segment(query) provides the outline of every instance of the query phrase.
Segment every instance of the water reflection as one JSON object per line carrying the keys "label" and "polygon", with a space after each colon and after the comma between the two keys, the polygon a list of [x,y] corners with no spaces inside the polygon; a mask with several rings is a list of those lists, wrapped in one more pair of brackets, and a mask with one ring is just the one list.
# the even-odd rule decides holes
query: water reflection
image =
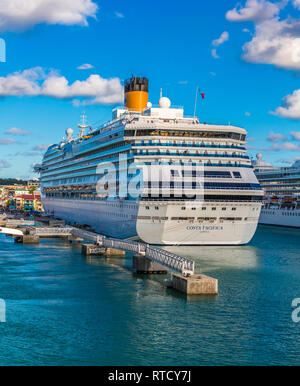
{"label": "water reflection", "polygon": [[196,272],[204,271],[205,272],[213,271],[217,269],[245,269],[257,267],[259,258],[258,249],[250,246],[180,246],[182,247],[174,246],[162,247],[166,250],[195,261]]}

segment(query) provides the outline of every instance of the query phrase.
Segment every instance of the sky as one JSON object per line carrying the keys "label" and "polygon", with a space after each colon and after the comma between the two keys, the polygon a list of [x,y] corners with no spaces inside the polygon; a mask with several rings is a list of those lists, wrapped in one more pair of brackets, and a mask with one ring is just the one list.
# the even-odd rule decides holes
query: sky
{"label": "sky", "polygon": [[[65,135],[65,130],[71,126],[77,134],[80,117],[84,111],[91,126],[97,127],[111,118],[111,109],[123,102],[123,81],[132,75],[149,77],[150,86],[150,101],[157,105],[161,87],[164,95],[170,98],[173,106],[184,106],[186,115],[193,115],[196,86],[205,94],[205,100],[199,100],[196,113],[201,122],[216,124],[230,124],[243,127],[248,131],[248,149],[251,157],[261,152],[266,161],[281,166],[286,166],[300,158],[300,0],[267,1],[263,0],[209,0],[171,0],[144,2],[136,0],[32,0],[28,3],[21,0],[0,0],[0,60],[7,60],[0,63],[0,177],[34,178],[33,164],[40,163],[46,148],[51,144],[60,142]],[[6,47],[6,59],[3,50],[4,42]]]}

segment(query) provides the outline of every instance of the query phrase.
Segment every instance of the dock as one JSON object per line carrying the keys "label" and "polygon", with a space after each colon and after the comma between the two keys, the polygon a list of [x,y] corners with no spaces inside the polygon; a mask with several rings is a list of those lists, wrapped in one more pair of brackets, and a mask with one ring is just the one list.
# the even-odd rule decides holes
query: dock
{"label": "dock", "polygon": [[56,219],[57,226],[18,226],[18,229],[12,229],[6,224],[5,228],[0,228],[0,232],[15,237],[15,242],[26,244],[38,244],[41,238],[59,238],[67,240],[71,243],[76,242],[82,243],[82,253],[86,256],[124,256],[127,251],[133,253],[133,270],[138,274],[167,274],[169,270],[172,274],[172,283],[171,287],[188,295],[218,295],[218,280],[204,275],[195,274],[195,265],[194,261],[188,259],[167,251],[161,248],[153,247],[141,242],[111,238],[89,231],[72,226],[64,225]]}

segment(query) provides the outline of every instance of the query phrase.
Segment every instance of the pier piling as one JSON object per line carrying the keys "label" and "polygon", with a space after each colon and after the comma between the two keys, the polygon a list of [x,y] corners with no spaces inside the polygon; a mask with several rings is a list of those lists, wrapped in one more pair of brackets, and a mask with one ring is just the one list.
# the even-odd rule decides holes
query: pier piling
{"label": "pier piling", "polygon": [[167,274],[168,270],[164,267],[141,254],[138,254],[133,256],[133,270],[140,274]]}
{"label": "pier piling", "polygon": [[179,291],[188,295],[218,295],[218,280],[201,274],[193,275],[189,277],[185,277],[181,275],[175,274],[172,277],[172,286],[175,290]]}
{"label": "pier piling", "polygon": [[15,237],[15,241],[16,243],[27,244],[39,244],[39,236],[34,235],[30,234],[26,235],[20,236]]}
{"label": "pier piling", "polygon": [[83,244],[82,247],[82,253],[83,255],[88,257],[89,256],[103,256],[105,252],[105,248],[92,244]]}
{"label": "pier piling", "polygon": [[125,256],[125,251],[120,250],[112,248],[108,248],[93,244],[83,244],[82,247],[82,254],[86,256],[107,256],[111,257],[116,256],[120,257],[121,256]]}

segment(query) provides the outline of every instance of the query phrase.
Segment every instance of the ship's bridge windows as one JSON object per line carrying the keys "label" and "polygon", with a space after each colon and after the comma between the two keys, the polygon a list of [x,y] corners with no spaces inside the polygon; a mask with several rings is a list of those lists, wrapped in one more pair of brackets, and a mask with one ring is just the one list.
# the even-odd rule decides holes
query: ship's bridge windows
{"label": "ship's bridge windows", "polygon": [[241,173],[239,172],[233,172],[234,177],[237,178],[242,178]]}
{"label": "ship's bridge windows", "polygon": [[[175,136],[184,137],[207,138],[215,138],[232,139],[241,141],[245,141],[246,136],[243,134],[232,132],[226,132],[202,131],[170,130],[163,130],[165,131],[160,130],[146,129],[138,129],[136,135],[139,136]],[[134,131],[126,130],[126,135],[133,133],[134,136]]]}

